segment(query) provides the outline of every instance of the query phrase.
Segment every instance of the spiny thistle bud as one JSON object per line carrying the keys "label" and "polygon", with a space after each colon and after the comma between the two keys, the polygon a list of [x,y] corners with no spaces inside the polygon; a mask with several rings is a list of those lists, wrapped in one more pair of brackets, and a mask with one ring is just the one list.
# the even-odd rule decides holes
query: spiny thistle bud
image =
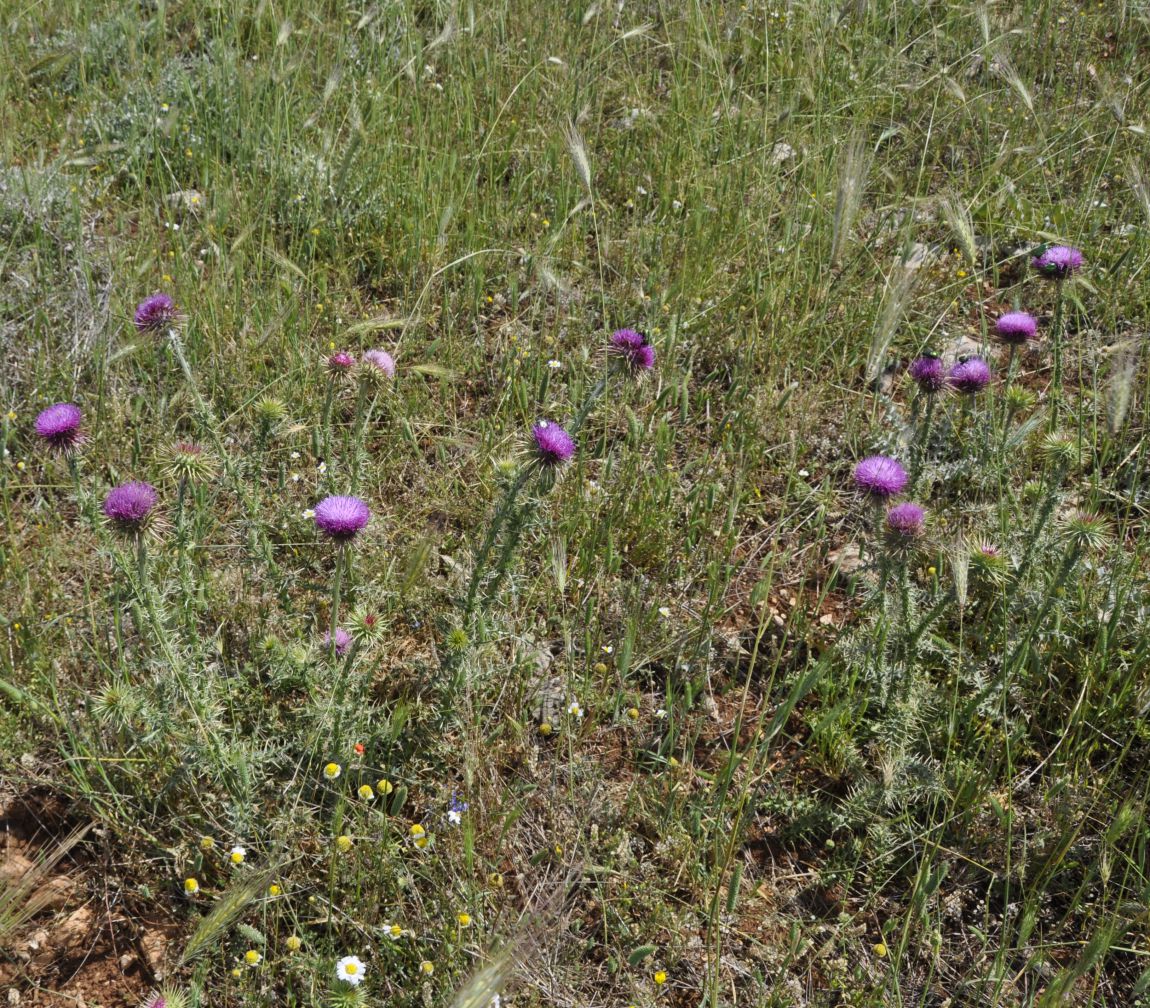
{"label": "spiny thistle bud", "polygon": [[467,633],[463,628],[455,627],[448,631],[446,638],[446,644],[449,650],[454,653],[460,653],[467,650],[470,645],[470,641]]}
{"label": "spiny thistle bud", "polygon": [[179,481],[202,483],[210,479],[216,474],[217,468],[214,458],[205,452],[201,445],[190,442],[178,442],[165,447],[161,453],[161,464],[163,472],[170,478]]}
{"label": "spiny thistle bud", "polygon": [[982,581],[1000,587],[1009,580],[1010,572],[1008,561],[996,545],[985,539],[979,539],[974,544],[969,556],[969,566]]}
{"label": "spiny thistle bud", "polygon": [[1048,464],[1061,469],[1069,469],[1077,465],[1080,458],[1077,439],[1074,435],[1066,432],[1055,431],[1045,434],[1041,439],[1039,445],[1039,453],[1043,460]]}
{"label": "spiny thistle bud", "polygon": [[1022,385],[1011,384],[1005,394],[1006,408],[1012,415],[1032,410],[1036,402],[1036,396],[1031,390]]}
{"label": "spiny thistle bud", "polygon": [[270,432],[283,422],[287,415],[287,408],[282,400],[272,397],[261,397],[254,405],[254,412],[257,423],[265,433]]}
{"label": "spiny thistle bud", "polygon": [[383,621],[379,614],[373,611],[361,608],[354,611],[350,616],[351,626],[351,633],[355,640],[363,644],[375,642],[381,637],[384,629]]}
{"label": "spiny thistle bud", "polygon": [[1109,527],[1105,519],[1096,512],[1081,509],[1073,512],[1062,520],[1062,530],[1067,539],[1082,549],[1100,550],[1105,547],[1110,540]]}

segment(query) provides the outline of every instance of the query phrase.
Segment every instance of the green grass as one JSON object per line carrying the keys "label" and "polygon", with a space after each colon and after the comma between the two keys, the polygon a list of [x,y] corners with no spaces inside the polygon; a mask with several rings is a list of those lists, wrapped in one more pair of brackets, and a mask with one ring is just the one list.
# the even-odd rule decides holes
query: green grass
{"label": "green grass", "polygon": [[[200,1005],[341,1003],[571,1005],[1136,1005],[1150,993],[1146,590],[1148,149],[1150,14],[1139,4],[790,3],[488,3],[46,3],[0,3],[0,399],[4,420],[0,750],[11,791],[60,794],[101,828],[81,843],[121,901],[179,921],[174,984]],[[894,552],[850,483],[854,463],[874,452],[923,459],[915,492],[930,514],[924,541]],[[323,496],[354,489],[375,512],[340,582],[338,622],[358,631],[350,657],[334,661],[318,641],[331,622],[336,554],[305,513]],[[997,374],[986,393],[925,410],[902,366],[923,350],[983,349]],[[144,556],[98,518],[105,490],[130,478],[156,484],[163,514]],[[566,423],[588,405],[575,459],[553,483],[525,470],[528,426],[544,416]],[[1028,271],[1029,250],[1059,240],[1084,249],[1087,266],[1063,291],[1060,390],[1052,385],[1057,286]],[[36,412],[62,399],[82,406],[89,436],[73,467],[34,442]],[[399,374],[377,394],[325,372],[328,353],[392,350]],[[658,353],[654,375],[635,383],[606,364],[607,333],[625,325],[648,333]],[[989,339],[997,315],[1016,306],[1040,316],[1042,340],[1019,356],[1008,393],[1006,353]],[[181,309],[179,348],[132,327],[137,301],[167,290]],[[202,443],[214,470],[183,485],[164,454],[177,440]],[[519,490],[464,601],[493,516],[517,479]],[[369,967],[361,988],[335,983],[334,961],[354,953]],[[17,984],[62,985],[66,974],[27,969]],[[457,826],[445,818],[453,796],[468,804]]]}

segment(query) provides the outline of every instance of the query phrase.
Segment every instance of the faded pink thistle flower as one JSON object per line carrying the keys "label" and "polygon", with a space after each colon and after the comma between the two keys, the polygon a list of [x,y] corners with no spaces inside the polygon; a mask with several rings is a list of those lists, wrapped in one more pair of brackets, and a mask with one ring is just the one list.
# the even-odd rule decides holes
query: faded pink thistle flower
{"label": "faded pink thistle flower", "polygon": [[939,393],[947,387],[945,368],[941,359],[937,356],[926,354],[914,360],[908,370],[910,375],[924,394],[931,395]]}
{"label": "faded pink thistle flower", "polygon": [[396,362],[390,353],[381,349],[373,349],[365,352],[362,359],[364,363],[370,365],[388,376],[394,378],[396,371]]}
{"label": "faded pink thistle flower", "polygon": [[[335,631],[335,644],[334,649],[337,656],[344,656],[347,652],[351,643],[351,637],[346,630],[337,627]],[[322,646],[325,651],[330,650],[332,641],[331,632],[329,631],[323,634],[322,641]]]}

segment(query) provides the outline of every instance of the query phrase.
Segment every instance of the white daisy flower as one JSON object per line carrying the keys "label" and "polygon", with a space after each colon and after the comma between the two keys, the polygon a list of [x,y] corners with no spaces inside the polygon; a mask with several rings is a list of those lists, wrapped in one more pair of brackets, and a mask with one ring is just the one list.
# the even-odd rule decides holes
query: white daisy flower
{"label": "white daisy flower", "polygon": [[354,986],[361,983],[364,979],[365,967],[364,963],[357,956],[345,956],[336,963],[336,978]]}
{"label": "white daisy flower", "polygon": [[574,701],[567,707],[567,713],[579,719],[581,719],[584,715],[584,711],[578,701]]}

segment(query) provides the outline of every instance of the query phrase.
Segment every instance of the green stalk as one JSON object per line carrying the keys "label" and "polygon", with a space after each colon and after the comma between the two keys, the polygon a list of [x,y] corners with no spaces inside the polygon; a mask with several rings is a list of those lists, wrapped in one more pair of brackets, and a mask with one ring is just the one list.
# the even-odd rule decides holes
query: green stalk
{"label": "green stalk", "polygon": [[524,466],[514,481],[510,484],[502,502],[493,516],[484,540],[477,555],[469,583],[465,606],[465,614],[469,617],[474,613],[477,595],[480,583],[484,574],[488,558],[500,530],[514,510],[518,494],[535,470],[533,466]]}
{"label": "green stalk", "polygon": [[928,393],[926,397],[927,401],[921,431],[916,438],[913,456],[909,492],[913,493],[916,488],[922,469],[929,441],[932,421],[936,398],[935,394]]}
{"label": "green stalk", "polygon": [[337,548],[335,570],[333,579],[332,600],[330,617],[329,644],[329,655],[334,664],[336,657],[336,632],[338,625],[339,614],[341,599],[341,587],[346,547],[342,542]]}
{"label": "green stalk", "polygon": [[1058,425],[1061,404],[1062,386],[1062,333],[1064,294],[1064,280],[1060,279],[1056,281],[1056,295],[1054,315],[1052,329],[1054,365],[1051,393],[1051,402],[1049,430],[1054,431]]}

